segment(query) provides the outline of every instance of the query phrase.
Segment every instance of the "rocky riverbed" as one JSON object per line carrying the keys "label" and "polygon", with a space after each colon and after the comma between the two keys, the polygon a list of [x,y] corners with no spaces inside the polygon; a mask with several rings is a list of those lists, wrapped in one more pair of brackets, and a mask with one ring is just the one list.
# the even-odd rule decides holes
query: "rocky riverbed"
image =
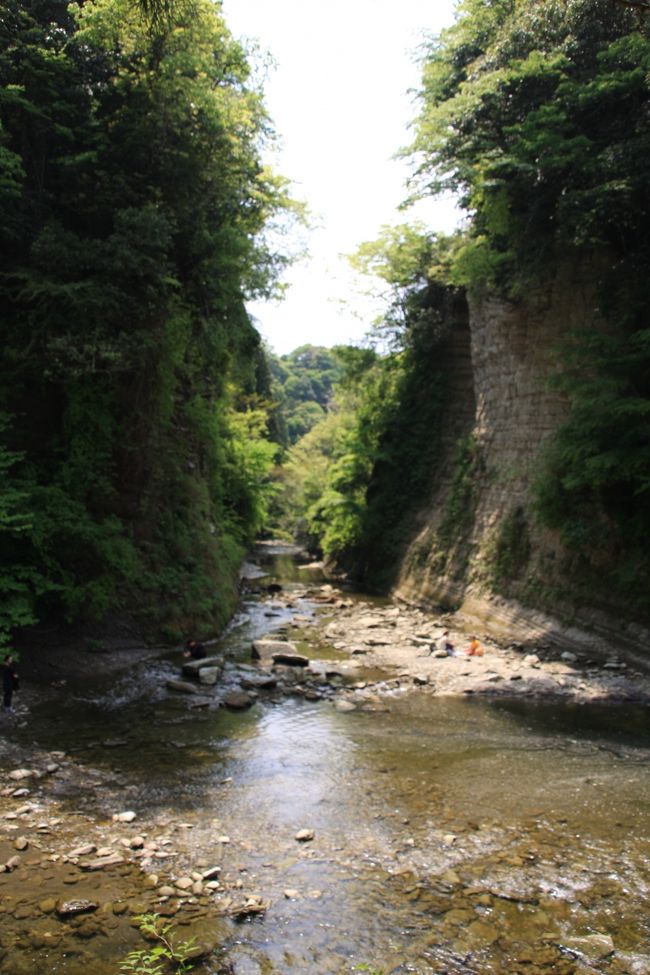
{"label": "rocky riverbed", "polygon": [[[141,944],[136,917],[151,912],[172,919],[181,938],[194,937],[196,956],[208,958],[206,971],[258,971],[232,954],[233,925],[281,911],[280,904],[297,905],[316,928],[325,888],[305,879],[323,863],[335,864],[342,884],[362,883],[364,903],[385,902],[385,884],[393,886],[401,907],[417,916],[411,948],[392,952],[390,964],[429,957],[430,971],[619,972],[647,975],[650,965],[637,947],[632,911],[625,938],[613,940],[606,916],[627,897],[617,864],[625,862],[635,875],[623,837],[592,861],[581,861],[579,882],[564,898],[548,886],[554,863],[568,888],[566,864],[575,853],[575,824],[564,811],[551,821],[528,810],[525,827],[502,823],[493,815],[460,813],[440,789],[412,770],[400,786],[411,797],[409,811],[386,813],[377,784],[363,814],[376,824],[366,829],[354,825],[346,838],[306,821],[273,822],[264,832],[220,814],[240,787],[229,775],[214,778],[214,746],[178,736],[207,726],[213,713],[281,708],[286,701],[345,714],[379,712],[382,719],[413,695],[424,715],[428,698],[566,702],[576,706],[650,700],[649,678],[614,654],[597,659],[547,642],[498,644],[478,632],[485,655],[467,658],[462,652],[470,637],[461,620],[449,615],[432,616],[408,606],[355,598],[331,585],[250,583],[256,610],[265,625],[239,639],[234,631],[210,647],[210,659],[189,665],[177,652],[158,673],[154,666],[163,649],[73,651],[41,660],[21,694],[16,715],[2,715],[0,814],[0,969],[12,975],[35,975],[45,970],[112,975],[127,952]],[[104,726],[64,733],[86,699],[88,673],[78,688],[74,679],[83,665],[118,684],[128,659],[130,669],[138,659],[148,676],[135,703],[142,722],[135,735],[118,711],[107,713]],[[210,772],[210,800],[202,793],[158,795],[157,768],[163,777],[174,763]],[[44,748],[36,717],[44,701],[62,708],[60,733],[50,730],[48,740],[61,739],[62,748]],[[324,944],[316,971],[343,971],[340,958]],[[436,642],[446,628],[460,655],[437,656]],[[129,770],[148,766],[149,775],[137,781]],[[574,910],[579,918],[568,933],[563,922]],[[323,773],[337,775],[336,753]],[[369,959],[373,938],[366,948],[357,961]],[[640,871],[637,890],[647,884]]]}

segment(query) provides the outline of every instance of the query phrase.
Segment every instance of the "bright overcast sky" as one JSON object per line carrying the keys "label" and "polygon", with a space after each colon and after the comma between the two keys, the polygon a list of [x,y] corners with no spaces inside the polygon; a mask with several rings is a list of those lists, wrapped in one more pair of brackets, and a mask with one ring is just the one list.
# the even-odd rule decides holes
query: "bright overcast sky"
{"label": "bright overcast sky", "polygon": [[[229,28],[237,38],[253,40],[277,62],[265,81],[266,103],[282,143],[271,161],[276,169],[293,182],[294,195],[306,201],[315,225],[308,236],[309,259],[291,267],[285,278],[290,286],[282,303],[252,303],[250,309],[262,334],[276,353],[283,354],[305,343],[331,345],[359,340],[367,332],[378,306],[360,294],[360,288],[343,255],[353,252],[362,241],[376,239],[382,224],[404,222],[409,216],[395,212],[406,194],[407,164],[390,158],[409,141],[408,125],[415,113],[411,89],[419,86],[419,71],[413,55],[424,33],[436,33],[453,21],[454,0],[327,0],[223,0],[223,11]],[[434,230],[450,230],[458,220],[451,203],[429,201],[413,213]]]}

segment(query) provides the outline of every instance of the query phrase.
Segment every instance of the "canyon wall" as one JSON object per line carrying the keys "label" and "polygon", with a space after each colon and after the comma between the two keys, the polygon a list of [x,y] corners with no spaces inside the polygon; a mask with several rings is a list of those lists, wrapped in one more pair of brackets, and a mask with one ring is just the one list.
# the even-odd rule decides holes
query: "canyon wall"
{"label": "canyon wall", "polygon": [[468,327],[457,321],[453,326],[453,340],[448,347],[448,398],[444,423],[446,431],[442,460],[428,505],[420,514],[418,532],[408,545],[395,590],[397,596],[411,602],[460,610],[472,625],[500,634],[534,635],[554,633],[570,644],[598,637],[635,644],[646,632],[632,621],[619,624],[624,608],[611,601],[608,593],[586,588],[575,571],[575,562],[556,534],[541,526],[535,514],[531,486],[538,475],[544,444],[568,415],[566,395],[553,388],[552,377],[557,368],[560,341],[576,328],[604,328],[599,313],[593,270],[581,272],[568,267],[547,286],[537,288],[515,303],[487,296],[468,299]]}

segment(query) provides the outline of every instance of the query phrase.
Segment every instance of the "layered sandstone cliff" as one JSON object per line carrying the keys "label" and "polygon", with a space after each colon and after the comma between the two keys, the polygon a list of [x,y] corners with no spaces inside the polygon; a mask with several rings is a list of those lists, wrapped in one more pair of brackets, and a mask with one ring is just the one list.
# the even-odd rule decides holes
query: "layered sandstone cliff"
{"label": "layered sandstone cliff", "polygon": [[553,388],[551,379],[558,366],[558,351],[562,339],[575,329],[602,328],[593,276],[568,268],[547,287],[540,287],[515,303],[487,296],[469,298],[468,326],[455,322],[446,365],[449,377],[443,458],[426,510],[421,513],[420,530],[407,547],[395,593],[408,601],[452,607],[496,632],[511,633],[514,625],[560,631],[563,637],[580,643],[584,631],[636,641],[643,632],[631,621],[623,627],[615,620],[622,608],[608,602],[608,594],[585,588],[574,572],[574,562],[556,535],[541,526],[535,512],[532,488],[546,443],[568,414],[566,396]]}

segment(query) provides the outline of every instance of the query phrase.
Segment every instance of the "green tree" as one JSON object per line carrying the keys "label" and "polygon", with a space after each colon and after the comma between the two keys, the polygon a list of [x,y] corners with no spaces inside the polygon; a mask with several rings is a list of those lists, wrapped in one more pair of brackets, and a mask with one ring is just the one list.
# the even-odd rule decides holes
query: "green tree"
{"label": "green tree", "polygon": [[68,7],[54,0],[8,1],[0,23],[0,198],[2,205],[0,299],[3,345],[0,357],[0,407],[13,416],[8,451],[21,458],[19,469],[30,517],[22,537],[27,564],[41,566],[45,584],[35,610],[42,615],[102,613],[109,608],[143,606],[174,635],[191,620],[223,623],[234,601],[237,560],[258,526],[263,503],[252,496],[263,483],[251,471],[261,423],[233,418],[258,393],[260,341],[244,309],[245,298],[270,293],[286,259],[269,247],[266,229],[280,214],[293,212],[284,183],[261,163],[260,152],[271,131],[259,89],[252,83],[245,51],[231,37],[217,7],[206,0],[176,0],[155,27],[131,0],[105,0]]}

